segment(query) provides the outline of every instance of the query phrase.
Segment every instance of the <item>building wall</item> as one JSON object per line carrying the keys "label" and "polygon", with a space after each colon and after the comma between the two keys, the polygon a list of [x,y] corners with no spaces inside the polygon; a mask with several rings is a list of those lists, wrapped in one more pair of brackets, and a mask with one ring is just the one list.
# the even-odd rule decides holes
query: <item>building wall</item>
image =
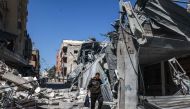
{"label": "building wall", "polygon": [[56,76],[60,76],[58,77],[62,78],[62,71],[63,73],[62,68],[61,62],[62,63],[60,52],[60,51],[59,49],[56,55]]}
{"label": "building wall", "polygon": [[40,54],[38,49],[33,49],[32,51],[32,55],[30,61],[30,65],[32,65],[37,76],[38,77],[39,76],[40,68]]}
{"label": "building wall", "polygon": [[25,43],[27,39],[28,41],[27,34],[28,36],[26,28],[27,18],[28,13],[27,8],[28,0],[0,0],[1,7],[0,12],[1,15],[0,16],[2,16],[2,18],[0,18],[1,21],[0,25],[0,29],[7,32],[15,35],[19,37],[16,38],[14,49],[15,47],[15,52],[21,55],[23,55],[25,48]]}
{"label": "building wall", "polygon": [[[25,54],[25,44],[27,43],[25,43],[27,39],[27,35],[28,35],[26,27],[27,19],[28,12],[27,9],[28,0],[19,0],[18,13],[19,11],[18,18],[18,26],[17,24],[18,28],[18,34],[20,37],[18,38],[19,42],[18,44],[19,44],[17,49],[19,54]],[[21,26],[21,27],[19,26],[20,24]]]}
{"label": "building wall", "polygon": [[83,42],[84,41],[68,40],[63,40],[63,41],[60,48],[59,52],[57,56],[57,68],[58,66],[57,72],[61,73],[61,74],[64,78],[65,79],[66,79],[68,74],[74,70],[77,66],[77,63],[75,62],[77,59],[79,52],[80,48],[81,50],[81,46]]}
{"label": "building wall", "polygon": [[[12,52],[18,55],[22,58],[26,60],[29,64],[30,55],[31,57],[32,47],[32,42],[29,35],[28,35],[26,27],[27,21],[28,9],[27,11],[28,0],[0,0],[0,30],[7,33],[15,36],[16,37],[13,41],[13,47]],[[5,36],[0,36],[3,37],[10,37],[7,35]]]}
{"label": "building wall", "polygon": [[[5,25],[4,29],[5,31],[13,34],[18,35],[18,30],[17,26],[18,22],[17,24],[18,20],[18,10],[19,0],[6,0],[7,1],[7,6],[8,10],[4,13],[6,14],[5,17],[6,17],[5,20]],[[1,0],[1,1],[5,1],[5,0]]]}
{"label": "building wall", "polygon": [[63,71],[65,72],[63,72],[65,76],[69,73],[71,72],[76,68],[77,64],[76,62],[73,62],[77,60],[78,53],[81,47],[81,45],[79,44],[74,44],[70,43],[72,44],[68,44],[66,45],[65,43],[64,47],[67,47],[67,52],[63,52],[63,57],[62,55],[63,63],[64,65],[63,66],[67,69]]}

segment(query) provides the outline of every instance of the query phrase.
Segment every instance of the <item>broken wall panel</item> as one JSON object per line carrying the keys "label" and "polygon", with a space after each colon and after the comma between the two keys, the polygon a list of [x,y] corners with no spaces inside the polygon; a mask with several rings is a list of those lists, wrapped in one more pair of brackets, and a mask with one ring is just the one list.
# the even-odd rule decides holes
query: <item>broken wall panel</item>
{"label": "broken wall panel", "polygon": [[[189,30],[190,26],[190,15],[185,8],[181,7],[176,4],[171,1],[173,0],[154,0],[150,1],[146,0],[138,0],[138,4],[148,17],[159,26],[162,28],[167,28],[167,31],[171,31],[170,30],[182,36],[178,37],[178,38],[183,37],[187,39],[189,41],[190,34]],[[169,33],[168,35],[170,35]]]}
{"label": "broken wall panel", "polygon": [[117,68],[117,58],[112,47],[110,46],[112,45],[108,45],[105,50],[106,57],[105,55],[108,66],[108,72],[109,80],[112,88],[113,90],[114,85],[117,80],[116,73],[115,75],[115,71]]}
{"label": "broken wall panel", "polygon": [[17,85],[27,89],[32,89],[33,88],[31,84],[26,82],[29,82],[25,80],[25,79],[15,75],[11,73],[6,73],[1,77],[4,79],[11,82],[15,83]]}

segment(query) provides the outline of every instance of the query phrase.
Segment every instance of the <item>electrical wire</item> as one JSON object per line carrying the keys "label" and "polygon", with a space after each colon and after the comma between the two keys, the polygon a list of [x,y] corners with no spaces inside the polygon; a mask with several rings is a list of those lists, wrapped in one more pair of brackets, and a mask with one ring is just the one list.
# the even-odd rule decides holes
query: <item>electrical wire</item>
{"label": "electrical wire", "polygon": [[137,40],[137,37],[134,37],[136,36],[131,33],[125,30],[125,28],[120,21],[120,25],[124,32],[130,35],[133,39]]}

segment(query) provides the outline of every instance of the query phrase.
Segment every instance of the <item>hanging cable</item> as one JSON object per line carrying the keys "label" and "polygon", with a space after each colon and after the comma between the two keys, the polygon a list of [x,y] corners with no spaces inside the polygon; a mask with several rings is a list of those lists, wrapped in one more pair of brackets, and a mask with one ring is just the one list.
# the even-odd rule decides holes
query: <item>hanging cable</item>
{"label": "hanging cable", "polygon": [[134,37],[136,36],[131,33],[125,30],[125,28],[120,21],[120,25],[124,32],[130,35],[133,39],[137,40],[137,37]]}

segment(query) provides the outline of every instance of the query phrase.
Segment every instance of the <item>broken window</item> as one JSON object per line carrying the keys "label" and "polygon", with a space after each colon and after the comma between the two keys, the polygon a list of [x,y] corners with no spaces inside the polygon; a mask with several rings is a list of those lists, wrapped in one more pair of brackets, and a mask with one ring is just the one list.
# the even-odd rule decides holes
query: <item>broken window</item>
{"label": "broken window", "polygon": [[74,54],[77,54],[78,52],[78,50],[74,50]]}
{"label": "broken window", "polygon": [[63,51],[66,56],[67,53],[67,49],[69,48],[65,46],[64,48],[63,46]]}
{"label": "broken window", "polygon": [[67,57],[63,57],[63,62],[66,63],[67,63]]}
{"label": "broken window", "polygon": [[64,67],[64,76],[66,76],[67,72],[67,67]]}
{"label": "broken window", "polygon": [[36,61],[37,58],[36,55],[32,55],[31,59],[32,61]]}

